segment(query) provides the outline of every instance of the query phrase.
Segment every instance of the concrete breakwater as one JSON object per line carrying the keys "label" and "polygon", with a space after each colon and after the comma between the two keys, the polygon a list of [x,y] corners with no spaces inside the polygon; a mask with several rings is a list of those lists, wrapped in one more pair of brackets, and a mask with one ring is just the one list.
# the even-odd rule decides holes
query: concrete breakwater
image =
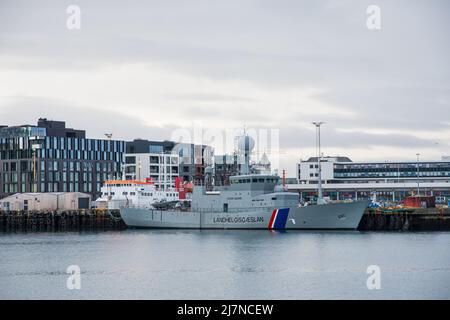
{"label": "concrete breakwater", "polygon": [[[121,230],[126,229],[126,225],[121,218],[118,210],[73,210],[69,211],[0,211],[0,231],[8,232],[31,231],[79,231],[112,230]],[[401,209],[397,210],[367,209],[359,225],[358,230],[363,231],[450,231],[450,209],[427,208],[429,209]]]}
{"label": "concrete breakwater", "polygon": [[36,231],[84,231],[107,230],[121,230],[126,228],[126,226],[121,218],[118,210],[113,210],[109,211],[103,210],[72,210],[68,211],[0,211],[0,231],[8,231],[12,232],[29,231],[33,232]]}

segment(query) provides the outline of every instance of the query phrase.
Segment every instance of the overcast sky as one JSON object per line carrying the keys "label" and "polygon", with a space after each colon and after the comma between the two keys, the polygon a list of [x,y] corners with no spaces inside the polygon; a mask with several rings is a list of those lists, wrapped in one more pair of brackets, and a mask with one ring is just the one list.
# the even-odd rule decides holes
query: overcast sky
{"label": "overcast sky", "polygon": [[[415,160],[415,153],[421,153],[423,159],[438,160],[444,155],[450,155],[450,1],[360,1],[297,1],[194,0],[186,1],[36,1],[0,0],[0,125],[34,124],[39,117],[66,121],[68,126],[87,130],[88,137],[102,137],[105,132],[113,132],[116,139],[170,139],[175,130],[203,127],[207,129],[252,128],[278,129],[280,138],[280,169],[288,169],[288,176],[293,176],[297,159],[315,155],[313,120],[326,121],[322,131],[323,152],[327,155],[345,155],[355,160]],[[368,5],[378,5],[381,10],[381,30],[369,30],[366,25]],[[67,29],[67,6],[77,4],[81,10],[81,30]]]}

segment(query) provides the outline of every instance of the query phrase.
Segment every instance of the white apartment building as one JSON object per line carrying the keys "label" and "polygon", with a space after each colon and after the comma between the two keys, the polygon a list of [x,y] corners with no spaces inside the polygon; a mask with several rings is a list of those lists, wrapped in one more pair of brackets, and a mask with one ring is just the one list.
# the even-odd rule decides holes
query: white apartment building
{"label": "white apartment building", "polygon": [[139,180],[139,181],[151,178],[158,189],[175,188],[175,178],[179,176],[179,164],[180,160],[178,154],[164,153],[132,153],[130,154],[125,154],[125,163],[123,169],[123,179],[128,180]]}

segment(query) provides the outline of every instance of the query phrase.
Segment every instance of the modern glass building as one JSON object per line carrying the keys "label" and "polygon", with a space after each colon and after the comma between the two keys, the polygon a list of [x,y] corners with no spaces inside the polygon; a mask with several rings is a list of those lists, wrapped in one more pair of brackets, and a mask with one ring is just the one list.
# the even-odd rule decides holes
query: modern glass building
{"label": "modern glass building", "polygon": [[120,178],[125,150],[125,142],[111,139],[89,139],[85,137],[85,131],[66,128],[64,121],[50,121],[46,119],[39,119],[37,125],[26,125],[10,127],[0,127],[0,198],[16,193],[29,192],[83,192],[91,194],[94,199],[100,195],[100,187],[106,179]]}
{"label": "modern glass building", "polygon": [[430,178],[450,178],[450,162],[434,162],[408,163],[404,162],[402,163],[364,163],[342,164],[335,164],[334,171],[334,177],[337,179],[366,179],[370,178],[375,179],[379,178],[384,179],[396,179],[417,178],[418,173],[421,179]]}
{"label": "modern glass building", "polygon": [[[375,195],[379,198],[387,200],[399,201],[406,197],[419,193],[423,195],[432,195],[442,198],[450,198],[450,160],[444,158],[440,161],[400,162],[352,162],[348,157],[323,157],[321,161],[322,173],[322,183],[324,194],[332,199],[365,198]],[[318,167],[317,156],[301,162],[297,164],[297,174],[298,182],[289,184],[290,190],[298,190],[304,198],[315,197],[318,181]]]}

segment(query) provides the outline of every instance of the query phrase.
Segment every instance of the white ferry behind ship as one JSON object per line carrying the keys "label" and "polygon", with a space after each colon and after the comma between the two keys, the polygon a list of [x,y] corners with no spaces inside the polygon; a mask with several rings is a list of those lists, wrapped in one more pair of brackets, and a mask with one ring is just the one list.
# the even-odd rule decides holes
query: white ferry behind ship
{"label": "white ferry behind ship", "polygon": [[174,188],[170,188],[158,189],[151,179],[146,179],[146,181],[132,180],[109,180],[105,182],[101,189],[101,197],[96,200],[97,207],[109,209],[118,209],[121,207],[129,207],[152,208],[165,203],[179,202],[179,192]]}

